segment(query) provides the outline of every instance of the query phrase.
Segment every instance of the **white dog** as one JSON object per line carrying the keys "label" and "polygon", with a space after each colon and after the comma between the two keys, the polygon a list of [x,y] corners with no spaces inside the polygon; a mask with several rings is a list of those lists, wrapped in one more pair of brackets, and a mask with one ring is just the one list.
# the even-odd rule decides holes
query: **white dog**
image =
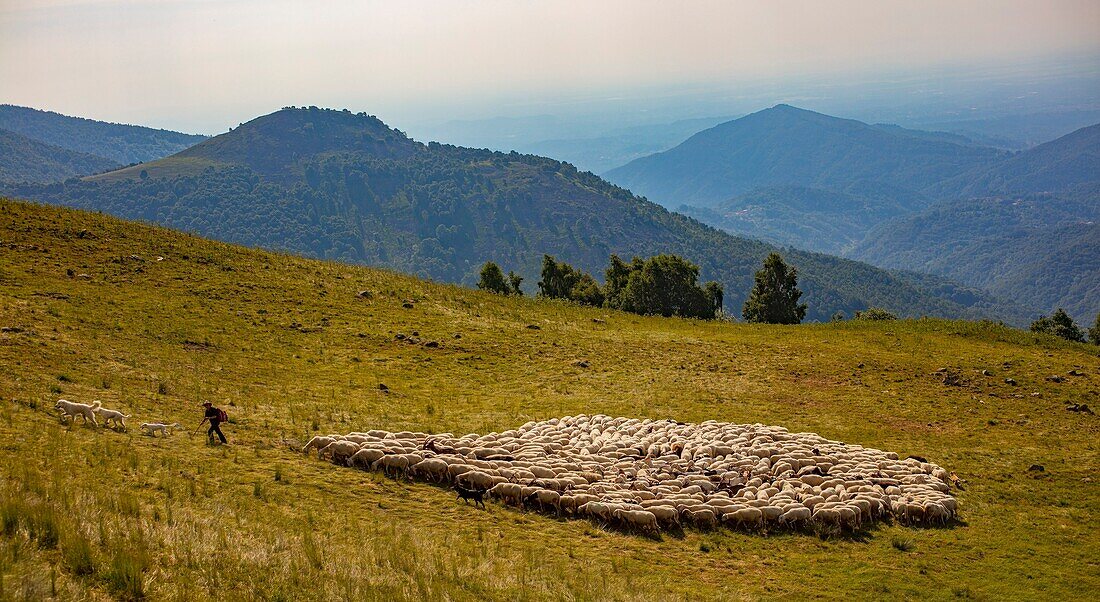
{"label": "white dog", "polygon": [[84,419],[84,423],[90,422],[98,426],[95,415],[96,410],[101,406],[98,400],[90,404],[82,404],[68,401],[60,398],[55,405],[55,409],[62,411],[61,420],[68,418],[75,421],[75,417],[79,415]]}
{"label": "white dog", "polygon": [[171,429],[178,428],[183,428],[183,425],[176,423],[171,424],[155,423],[142,423],[139,428],[147,432],[151,436],[156,437],[156,433],[159,432],[166,436],[171,434]]}
{"label": "white dog", "polygon": [[[117,427],[120,426],[126,428],[125,419],[131,417],[118,411],[100,407],[96,407],[93,411],[104,419],[104,426],[107,427],[113,426]],[[94,404],[100,404],[97,400]]]}

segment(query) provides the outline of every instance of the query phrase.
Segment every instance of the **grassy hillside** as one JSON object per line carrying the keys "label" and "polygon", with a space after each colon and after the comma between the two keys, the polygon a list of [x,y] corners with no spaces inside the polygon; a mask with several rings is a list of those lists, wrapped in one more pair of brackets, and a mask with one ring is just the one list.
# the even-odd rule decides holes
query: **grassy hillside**
{"label": "grassy hillside", "polygon": [[0,108],[0,129],[8,130],[50,145],[81,153],[104,157],[122,165],[144,161],[149,161],[173,154],[204,140],[205,136],[189,134],[140,126],[104,122],[25,107],[3,104]]}
{"label": "grassy hillside", "polygon": [[[416,142],[369,115],[313,108],[287,108],[257,119],[169,158],[58,186],[14,186],[12,196],[107,212],[124,218],[146,220],[230,242],[323,258],[382,266],[433,279],[474,285],[481,265],[490,260],[525,277],[528,291],[535,291],[543,254],[548,253],[601,277],[613,252],[625,257],[677,253],[700,265],[702,278],[725,285],[727,312],[737,315],[762,261],[776,246],[732,236],[658,206],[565,163],[541,157]],[[1033,313],[981,291],[944,282],[933,291],[917,278],[834,257],[791,250],[782,253],[799,270],[810,320],[827,320],[838,310],[850,314],[870,306],[886,307],[905,316],[992,317],[1022,324],[1035,317]]]}
{"label": "grassy hillside", "polygon": [[[1097,349],[985,324],[933,320],[770,327],[652,318],[527,299],[504,298],[375,270],[251,250],[77,211],[0,200],[0,445],[0,598],[28,599],[120,596],[139,587],[154,599],[633,599],[880,598],[1075,599],[1100,587],[1096,561],[1100,508],[1098,417],[1064,410],[1066,402],[1098,404],[1100,361]],[[501,430],[532,420],[581,412],[700,421],[764,422],[906,454],[920,454],[958,473],[970,483],[959,495],[963,523],[942,530],[884,526],[848,539],[694,531],[654,540],[492,505],[477,511],[438,487],[400,482],[319,462],[294,450],[312,434],[381,428],[463,432]],[[135,426],[151,419],[196,425],[203,398],[228,409],[230,447],[207,447],[202,436],[144,437]],[[59,397],[114,406],[134,415],[128,433],[59,424],[51,405]],[[397,333],[415,334],[421,345],[395,339]]]}
{"label": "grassy hillside", "polygon": [[118,163],[101,157],[73,151],[43,143],[12,132],[0,129],[0,181],[45,183],[61,181],[73,177],[87,175],[118,167]]}

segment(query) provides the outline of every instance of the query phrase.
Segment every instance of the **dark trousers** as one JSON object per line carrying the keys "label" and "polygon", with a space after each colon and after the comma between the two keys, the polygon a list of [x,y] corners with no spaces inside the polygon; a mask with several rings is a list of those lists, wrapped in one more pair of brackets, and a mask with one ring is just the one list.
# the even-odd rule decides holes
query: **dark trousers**
{"label": "dark trousers", "polygon": [[226,438],[220,429],[220,425],[219,421],[215,420],[210,420],[210,426],[208,430],[208,439],[213,440],[215,432],[223,445],[228,442]]}

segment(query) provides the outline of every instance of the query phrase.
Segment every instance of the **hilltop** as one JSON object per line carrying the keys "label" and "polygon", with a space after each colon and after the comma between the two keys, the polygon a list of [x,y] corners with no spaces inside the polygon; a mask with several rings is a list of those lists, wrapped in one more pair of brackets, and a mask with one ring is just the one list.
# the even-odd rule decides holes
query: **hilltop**
{"label": "hilltop", "polygon": [[[168,130],[113,123],[63,115],[55,112],[5,104],[0,106],[0,129],[11,131],[46,144],[81,153],[98,156],[120,165],[153,160],[175,153],[204,140],[205,136],[180,133]],[[79,175],[86,175],[93,172],[84,172]]]}
{"label": "hilltop", "polygon": [[[1100,526],[1100,486],[1095,478],[1097,417],[1064,410],[1066,404],[1094,400],[1100,385],[1098,348],[983,323],[930,320],[767,327],[655,318],[523,298],[501,297],[384,271],[243,248],[93,213],[0,200],[0,366],[0,438],[0,502],[3,593],[18,598],[120,597],[140,589],[152,599],[604,599],[909,598],[1075,598],[1098,587],[1092,536]],[[770,424],[936,461],[969,481],[958,495],[963,522],[948,528],[916,529],[887,524],[850,538],[692,530],[651,539],[601,529],[591,523],[504,508],[474,509],[440,487],[402,482],[319,462],[296,451],[312,434],[377,428],[455,433],[499,431],[533,420],[580,413]],[[197,424],[199,400],[210,399],[230,412],[229,447],[210,447],[180,431],[169,439],[59,424],[51,405],[57,399],[96,400],[132,414],[131,425],[152,420]]]}
{"label": "hilltop", "polygon": [[[228,241],[322,258],[377,265],[448,282],[474,284],[480,264],[490,259],[524,276],[531,292],[544,252],[601,276],[612,252],[625,257],[676,253],[700,265],[702,279],[720,281],[726,289],[727,310],[736,315],[764,256],[777,249],[774,245],[729,235],[667,210],[565,163],[541,157],[416,142],[370,115],[314,108],[289,108],[258,118],[185,151],[160,160],[53,187],[13,187],[13,193],[28,198],[101,211],[128,218],[148,220]],[[1027,321],[1032,312],[977,290],[939,279],[881,270],[858,262],[793,250],[781,251],[799,269],[811,319],[828,320],[837,310],[850,314],[870,306],[882,306],[906,316],[995,317],[1019,324]]]}
{"label": "hilltop", "polygon": [[119,167],[119,163],[97,156],[73,151],[43,143],[18,134],[0,129],[0,181],[49,183],[108,170]]}

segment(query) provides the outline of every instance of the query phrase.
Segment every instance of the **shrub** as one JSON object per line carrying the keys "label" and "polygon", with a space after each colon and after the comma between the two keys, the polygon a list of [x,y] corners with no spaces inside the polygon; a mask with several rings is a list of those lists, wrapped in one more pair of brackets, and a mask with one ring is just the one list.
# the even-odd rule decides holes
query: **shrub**
{"label": "shrub", "polygon": [[871,307],[864,310],[855,312],[854,319],[858,320],[877,321],[882,321],[897,320],[898,316],[889,311],[881,308]]}
{"label": "shrub", "polygon": [[1079,328],[1068,314],[1062,308],[1058,308],[1050,317],[1042,316],[1030,325],[1031,332],[1050,334],[1070,341],[1081,342],[1085,342],[1085,336],[1083,331]]}
{"label": "shrub", "polygon": [[1098,313],[1093,327],[1088,330],[1088,336],[1090,342],[1096,345],[1100,345],[1100,313]]}

